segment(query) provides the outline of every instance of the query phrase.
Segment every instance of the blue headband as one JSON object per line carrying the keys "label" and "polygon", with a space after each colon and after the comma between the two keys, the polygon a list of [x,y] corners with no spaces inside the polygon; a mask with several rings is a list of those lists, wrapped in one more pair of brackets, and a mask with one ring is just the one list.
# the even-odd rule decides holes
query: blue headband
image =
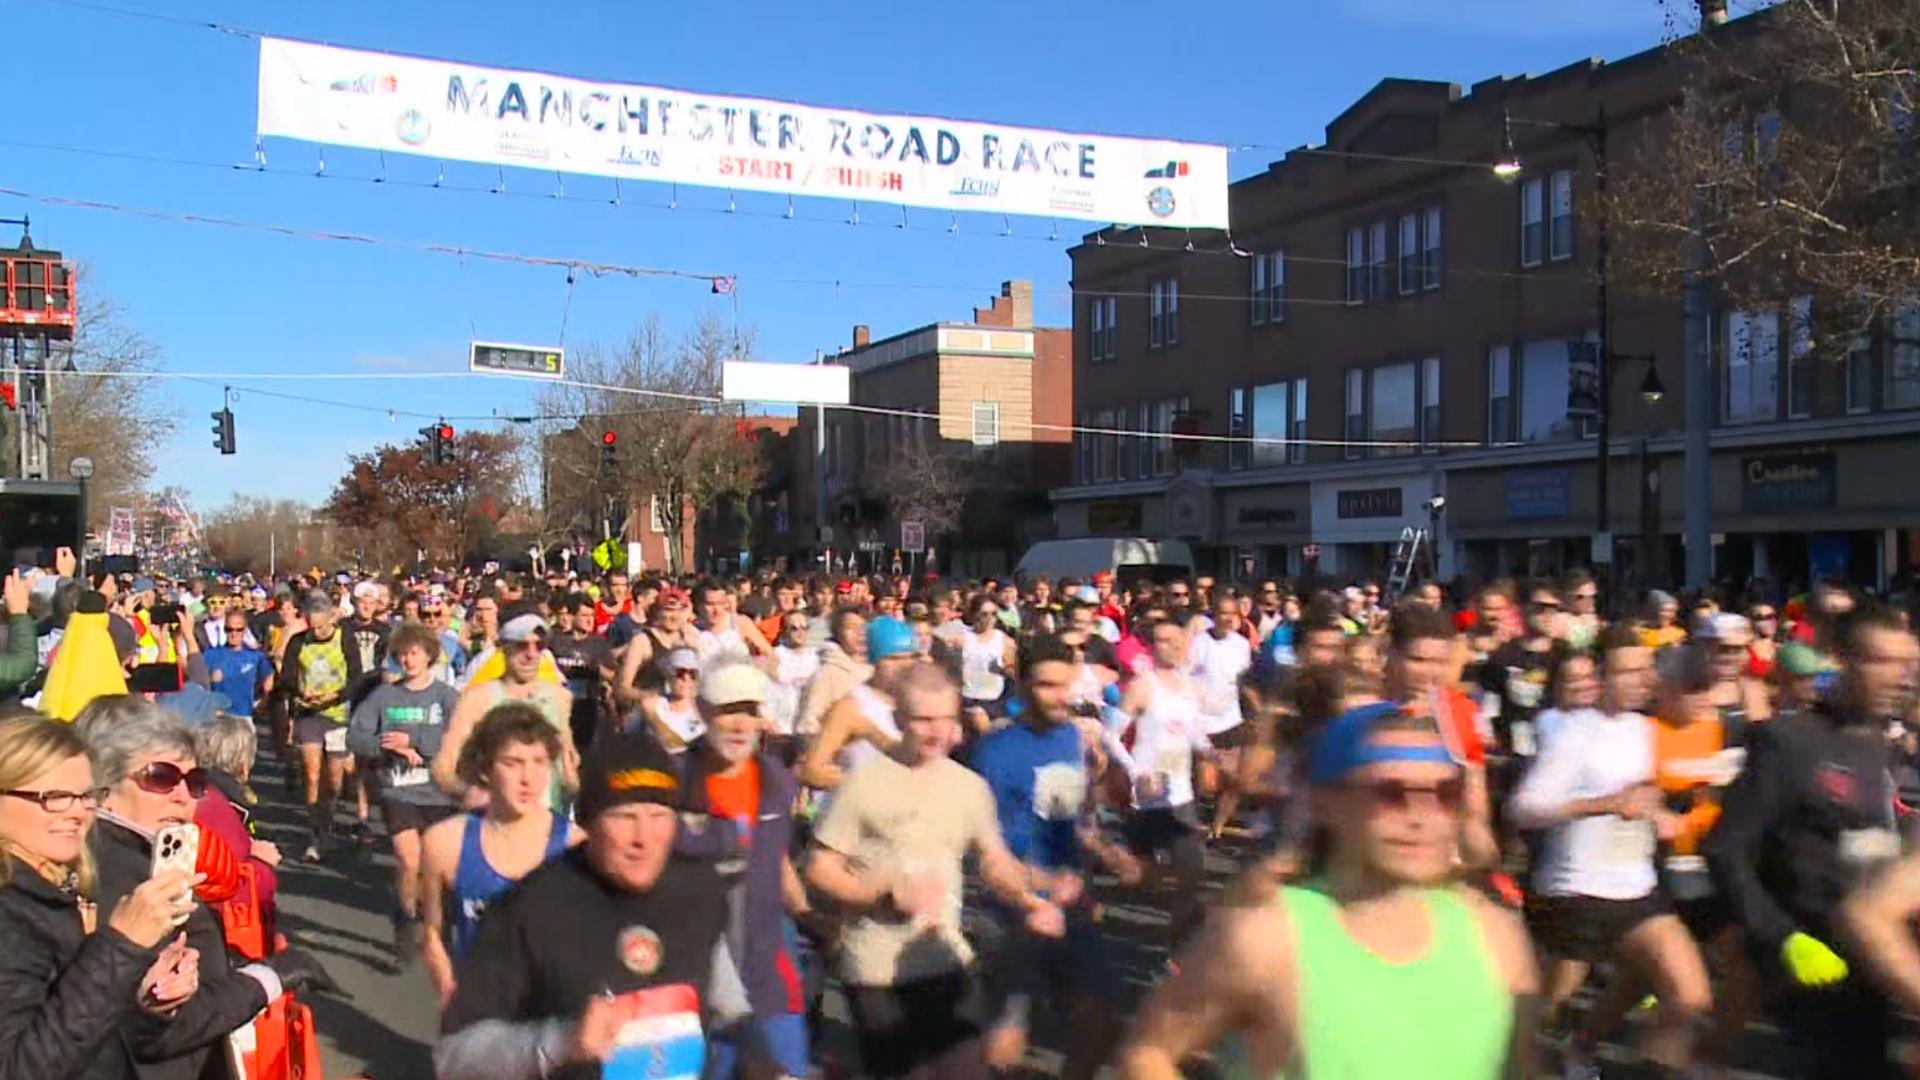
{"label": "blue headband", "polygon": [[1356,770],[1375,764],[1408,762],[1459,765],[1443,739],[1430,744],[1375,743],[1373,739],[1381,721],[1400,712],[1399,706],[1391,703],[1380,703],[1354,709],[1331,721],[1314,739],[1308,779],[1316,786],[1333,786]]}

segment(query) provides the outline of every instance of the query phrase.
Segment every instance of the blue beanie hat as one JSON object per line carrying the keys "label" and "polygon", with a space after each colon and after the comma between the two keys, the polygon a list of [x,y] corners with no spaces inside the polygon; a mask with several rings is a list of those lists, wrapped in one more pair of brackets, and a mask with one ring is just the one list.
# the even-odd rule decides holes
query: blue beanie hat
{"label": "blue beanie hat", "polygon": [[867,648],[869,661],[874,662],[895,656],[915,654],[918,650],[911,627],[903,620],[890,616],[876,618],[869,624],[867,632]]}

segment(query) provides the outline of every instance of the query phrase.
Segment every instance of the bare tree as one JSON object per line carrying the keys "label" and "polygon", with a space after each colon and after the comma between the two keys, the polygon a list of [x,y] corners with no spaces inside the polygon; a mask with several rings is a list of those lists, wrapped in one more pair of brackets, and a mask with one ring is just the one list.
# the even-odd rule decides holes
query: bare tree
{"label": "bare tree", "polygon": [[[619,508],[613,516],[623,520],[633,511],[654,513],[663,529],[672,572],[686,569],[685,531],[701,510],[726,496],[743,496],[757,487],[763,464],[737,408],[718,404],[723,361],[749,353],[753,334],[739,335],[712,313],[701,318],[679,341],[670,340],[656,315],[642,322],[620,349],[588,347],[571,360],[574,384],[552,386],[542,399],[543,413],[584,417],[573,426],[550,434],[542,442],[549,515],[575,526],[584,521],[595,538],[609,505]],[[616,434],[615,466],[604,467],[599,437],[608,430]]]}
{"label": "bare tree", "polygon": [[[1805,327],[1806,344],[1829,356],[1843,354],[1855,335],[1914,304],[1920,293],[1920,186],[1920,131],[1915,112],[1920,86],[1920,0],[1779,0],[1773,6],[1731,24],[1677,37],[1667,46],[1670,61],[1680,65],[1682,91],[1670,110],[1645,127],[1639,143],[1626,146],[1605,208],[1615,234],[1613,277],[1631,286],[1672,297],[1696,265],[1691,240],[1698,233],[1701,255],[1697,270],[1726,302],[1739,307],[1779,307],[1792,297],[1811,296],[1818,329]],[[1690,16],[1695,0],[1665,0],[1672,24]]]}
{"label": "bare tree", "polygon": [[88,286],[91,278],[84,267],[76,269],[78,307],[72,357],[78,372],[52,379],[51,419],[55,476],[64,479],[66,463],[78,455],[93,459],[96,471],[90,482],[90,525],[104,527],[112,506],[131,507],[138,502],[156,468],[157,459],[176,426],[174,406],[158,379],[134,377],[139,373],[157,370],[162,352],[152,340],[126,322],[117,300]]}
{"label": "bare tree", "polygon": [[973,490],[975,463],[968,453],[940,440],[925,446],[913,440],[897,446],[889,460],[875,471],[873,486],[886,502],[890,512],[897,521],[922,520],[929,541],[959,529],[969,493]]}

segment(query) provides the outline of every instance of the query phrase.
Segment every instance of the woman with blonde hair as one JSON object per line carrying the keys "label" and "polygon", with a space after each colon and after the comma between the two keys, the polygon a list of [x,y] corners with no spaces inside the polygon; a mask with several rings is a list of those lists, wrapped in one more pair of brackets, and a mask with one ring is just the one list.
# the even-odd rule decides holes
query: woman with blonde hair
{"label": "woman with blonde hair", "polygon": [[177,932],[192,911],[191,878],[177,870],[151,877],[116,903],[102,926],[98,924],[87,838],[101,796],[87,749],[69,726],[29,714],[0,720],[0,1076],[56,1080],[123,1080],[137,1075],[128,1044],[119,1034],[142,1014],[170,1018],[198,988],[198,955]]}

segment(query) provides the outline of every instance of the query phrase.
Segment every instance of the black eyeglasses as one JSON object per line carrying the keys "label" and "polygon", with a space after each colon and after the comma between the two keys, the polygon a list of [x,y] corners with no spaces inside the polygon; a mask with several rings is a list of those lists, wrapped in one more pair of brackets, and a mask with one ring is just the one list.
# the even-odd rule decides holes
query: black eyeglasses
{"label": "black eyeglasses", "polygon": [[190,796],[197,799],[205,795],[209,785],[208,771],[201,767],[184,770],[171,762],[153,762],[129,775],[143,791],[157,795],[171,794],[180,784],[184,783]]}
{"label": "black eyeglasses", "polygon": [[83,804],[87,810],[97,809],[102,799],[102,792],[98,790],[83,792],[72,792],[56,790],[34,791],[16,789],[0,791],[0,795],[38,803],[45,811],[56,814],[70,811],[77,804]]}

